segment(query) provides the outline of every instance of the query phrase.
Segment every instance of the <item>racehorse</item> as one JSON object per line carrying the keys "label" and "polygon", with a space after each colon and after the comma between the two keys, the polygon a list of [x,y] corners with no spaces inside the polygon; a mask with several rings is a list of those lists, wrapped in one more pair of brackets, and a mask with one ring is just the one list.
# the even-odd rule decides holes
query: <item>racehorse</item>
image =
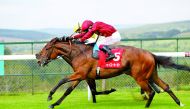
{"label": "racehorse", "polygon": [[66,62],[70,64],[73,69],[74,72],[69,76],[62,79],[60,81],[50,92],[47,99],[51,100],[53,95],[60,86],[68,82],[72,82],[70,86],[57,102],[54,103],[49,107],[53,109],[56,106],[60,104],[74,89],[82,80],[86,80],[91,89],[92,88],[95,87],[88,82],[89,80],[95,83],[94,79],[105,79],[114,77],[122,74],[126,74],[129,75],[134,78],[137,83],[141,88],[141,89],[147,93],[148,97],[147,103],[146,103],[145,107],[149,107],[152,101],[155,94],[154,88],[152,87],[151,87],[150,83],[154,83],[160,87],[171,96],[176,103],[181,106],[182,106],[182,104],[178,98],[177,98],[170,88],[168,84],[167,84],[162,80],[158,77],[157,69],[160,65],[166,68],[172,68],[182,70],[190,71],[190,67],[184,65],[180,65],[176,64],[172,61],[170,57],[161,56],[157,56],[145,50],[137,48],[130,46],[121,46],[123,45],[114,46],[114,48],[120,48],[125,49],[124,53],[122,54],[121,65],[122,67],[118,69],[109,69],[101,68],[99,78],[97,78],[96,68],[98,63],[97,59],[92,58],[92,48],[94,47],[87,45],[83,44],[79,44],[74,41],[73,41],[68,38],[66,38],[60,41],[58,38],[53,38],[50,42],[49,41],[37,55],[36,53],[36,57],[40,66],[44,66],[48,64],[51,60],[57,59],[58,56],[63,58]]}

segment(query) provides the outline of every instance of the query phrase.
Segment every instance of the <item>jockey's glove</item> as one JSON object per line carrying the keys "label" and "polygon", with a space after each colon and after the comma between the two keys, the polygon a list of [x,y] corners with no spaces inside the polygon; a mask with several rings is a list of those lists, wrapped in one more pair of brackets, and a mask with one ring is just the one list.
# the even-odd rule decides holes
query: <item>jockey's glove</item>
{"label": "jockey's glove", "polygon": [[90,40],[85,40],[84,42],[85,44],[90,42],[88,41]]}
{"label": "jockey's glove", "polygon": [[84,43],[79,40],[81,39],[79,39],[73,40],[76,41],[74,42],[79,44]]}

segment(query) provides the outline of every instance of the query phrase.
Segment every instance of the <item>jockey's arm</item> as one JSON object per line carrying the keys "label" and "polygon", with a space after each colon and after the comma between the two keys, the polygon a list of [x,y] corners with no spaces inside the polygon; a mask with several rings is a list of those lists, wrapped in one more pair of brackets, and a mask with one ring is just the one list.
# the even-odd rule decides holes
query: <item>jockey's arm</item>
{"label": "jockey's arm", "polygon": [[81,38],[81,42],[83,42],[87,39],[91,37],[92,37],[92,36],[94,33],[93,29],[91,29]]}
{"label": "jockey's arm", "polygon": [[83,32],[82,33],[72,36],[74,39],[77,39],[82,37],[86,34]]}

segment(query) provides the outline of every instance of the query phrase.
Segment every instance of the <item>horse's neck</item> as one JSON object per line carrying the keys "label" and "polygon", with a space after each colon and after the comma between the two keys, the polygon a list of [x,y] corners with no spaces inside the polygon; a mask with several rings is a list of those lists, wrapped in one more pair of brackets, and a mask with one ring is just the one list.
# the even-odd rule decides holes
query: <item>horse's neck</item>
{"label": "horse's neck", "polygon": [[89,45],[81,44],[79,44],[75,45],[79,48],[79,52],[80,51],[83,53],[87,51],[92,50],[93,47]]}
{"label": "horse's neck", "polygon": [[81,58],[79,56],[89,55],[85,52],[90,51],[91,51],[93,47],[88,45],[82,44],[72,44],[71,49],[71,53],[67,56],[62,56],[62,57],[66,62],[72,66],[72,61],[75,60],[77,59],[75,58]]}
{"label": "horse's neck", "polygon": [[86,53],[87,51],[91,51],[92,50],[92,46],[87,45],[83,44],[75,44],[74,47],[76,49],[71,49],[76,51],[73,51],[72,56],[73,58],[77,58],[77,56],[82,55],[88,55]]}

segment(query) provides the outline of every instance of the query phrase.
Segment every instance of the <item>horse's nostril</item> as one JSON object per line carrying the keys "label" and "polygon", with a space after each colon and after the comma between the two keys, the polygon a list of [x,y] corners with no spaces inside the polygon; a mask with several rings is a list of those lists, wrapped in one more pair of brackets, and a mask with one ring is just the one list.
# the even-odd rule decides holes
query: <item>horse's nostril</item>
{"label": "horse's nostril", "polygon": [[41,62],[39,61],[36,62],[39,64],[41,64]]}
{"label": "horse's nostril", "polygon": [[38,59],[39,59],[40,54],[39,56],[39,54],[35,54],[37,60]]}

